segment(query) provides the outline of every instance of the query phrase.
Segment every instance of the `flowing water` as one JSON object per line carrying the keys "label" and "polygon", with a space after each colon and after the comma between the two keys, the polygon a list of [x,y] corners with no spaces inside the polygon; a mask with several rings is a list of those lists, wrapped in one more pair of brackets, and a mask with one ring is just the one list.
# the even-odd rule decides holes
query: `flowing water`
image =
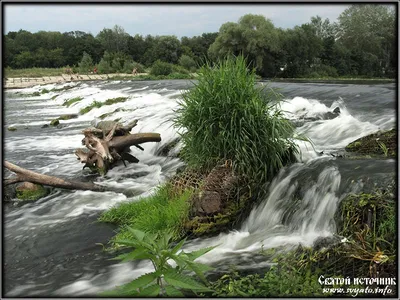
{"label": "flowing water", "polygon": [[[112,206],[127,201],[136,201],[154,191],[157,186],[172,176],[183,163],[174,157],[164,157],[156,155],[158,149],[179,136],[171,122],[181,92],[192,87],[192,83],[184,80],[168,81],[123,81],[72,83],[6,91],[4,105],[4,159],[21,166],[45,174],[87,181],[93,180],[102,185],[125,190],[124,194],[112,192],[70,191],[55,189],[46,197],[32,203],[4,205],[4,279],[6,296],[95,296],[102,291],[124,283],[152,270],[150,264],[144,261],[123,264],[109,259],[113,257],[101,249],[115,233],[115,226],[95,222],[100,213]],[[317,238],[332,236],[336,232],[334,214],[341,200],[348,193],[372,189],[376,183],[387,182],[395,172],[396,164],[394,160],[348,160],[333,157],[330,153],[341,151],[349,142],[378,130],[386,130],[395,127],[395,84],[369,85],[286,83],[272,83],[271,87],[279,89],[286,101],[281,106],[287,117],[297,124],[297,132],[306,134],[313,141],[315,149],[303,142],[298,141],[301,151],[299,162],[283,169],[270,184],[265,199],[261,199],[245,221],[234,231],[214,237],[191,240],[184,248],[191,249],[219,245],[199,260],[211,264],[221,273],[232,265],[239,269],[259,270],[271,263],[257,252],[262,248],[282,247],[287,250],[299,244],[312,245]],[[132,132],[159,132],[163,142],[143,144],[144,152],[132,146],[132,154],[139,158],[140,163],[115,167],[104,177],[94,177],[83,170],[73,153],[81,144],[81,131],[105,113],[114,112],[106,120],[120,119],[124,124],[134,119],[140,120]],[[63,114],[77,113],[94,100],[102,102],[115,97],[128,97],[126,102],[96,108],[77,118],[61,122],[62,128],[40,127]],[[68,90],[53,92],[36,97],[25,96],[44,89],[60,88],[70,86]],[[69,107],[61,106],[66,99],[84,97]],[[327,118],[327,113],[332,112],[338,106],[341,113],[334,118]],[[17,132],[6,131],[9,126],[18,127]]]}

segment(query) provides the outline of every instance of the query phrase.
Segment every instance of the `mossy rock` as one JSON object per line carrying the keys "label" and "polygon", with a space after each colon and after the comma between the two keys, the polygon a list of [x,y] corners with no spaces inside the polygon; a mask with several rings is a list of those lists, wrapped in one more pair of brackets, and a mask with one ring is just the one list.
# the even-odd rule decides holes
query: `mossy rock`
{"label": "mossy rock", "polygon": [[58,120],[69,120],[74,118],[78,118],[78,114],[65,114],[67,115],[63,115],[58,118]]}
{"label": "mossy rock", "polygon": [[171,150],[178,144],[181,139],[182,138],[178,138],[180,137],[173,139],[172,141],[163,145],[156,151],[155,155],[160,156],[168,156]]}
{"label": "mossy rock", "polygon": [[56,126],[60,124],[60,123],[58,119],[54,119],[50,122],[50,126]]}
{"label": "mossy rock", "polygon": [[397,157],[397,133],[395,129],[383,132],[377,132],[364,137],[358,139],[352,142],[345,147],[345,151],[352,152],[359,154],[368,155],[383,155],[386,157]]}
{"label": "mossy rock", "polygon": [[11,126],[6,129],[9,131],[16,131],[17,129],[18,128],[14,127]]}
{"label": "mossy rock", "polygon": [[49,194],[49,190],[41,185],[35,184],[29,182],[25,182],[21,184],[16,188],[16,196],[19,200],[28,201],[35,201]]}

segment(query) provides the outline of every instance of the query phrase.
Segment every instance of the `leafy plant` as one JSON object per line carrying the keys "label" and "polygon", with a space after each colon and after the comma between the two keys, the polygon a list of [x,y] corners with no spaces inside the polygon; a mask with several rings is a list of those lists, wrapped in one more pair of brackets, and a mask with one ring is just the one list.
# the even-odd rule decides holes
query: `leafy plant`
{"label": "leafy plant", "polygon": [[386,143],[380,142],[382,141],[377,141],[377,142],[383,153],[386,158],[388,155],[388,150],[389,150],[385,144]]}
{"label": "leafy plant", "polygon": [[[130,247],[136,248],[128,253],[120,255],[114,259],[125,262],[140,259],[149,259],[154,267],[154,271],[146,274],[122,286],[118,287],[112,291],[103,293],[104,296],[127,296],[154,297],[159,296],[184,297],[183,291],[190,291],[195,294],[199,292],[207,292],[211,291],[206,285],[208,282],[204,275],[205,272],[213,269],[207,265],[195,262],[193,261],[211,250],[215,247],[210,247],[186,253],[181,249],[187,239],[182,240],[174,246],[171,243],[173,234],[169,232],[163,232],[153,233],[145,232],[129,227],[129,230],[132,234],[132,238],[124,240],[116,240],[117,243]],[[185,274],[185,270],[193,271],[203,282],[202,283]],[[175,268],[167,261],[172,260],[177,264]]]}
{"label": "leafy plant", "polygon": [[183,94],[174,121],[174,125],[181,130],[182,139],[184,144],[181,154],[190,166],[209,169],[221,161],[232,161],[234,169],[238,174],[243,175],[258,182],[263,182],[272,178],[281,167],[294,159],[294,154],[299,151],[293,139],[294,127],[283,115],[276,105],[280,100],[280,96],[270,89],[260,89],[255,86],[256,79],[254,70],[250,71],[243,56],[236,57],[228,57],[212,67],[208,62],[199,72],[198,80],[194,88]]}

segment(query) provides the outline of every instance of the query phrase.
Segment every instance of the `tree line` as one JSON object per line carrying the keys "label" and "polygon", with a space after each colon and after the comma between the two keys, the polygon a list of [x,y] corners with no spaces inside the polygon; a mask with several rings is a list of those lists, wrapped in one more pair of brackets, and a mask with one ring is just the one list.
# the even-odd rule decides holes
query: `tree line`
{"label": "tree line", "polygon": [[372,4],[364,5],[355,4],[344,11],[335,22],[316,16],[306,23],[290,29],[278,28],[268,19],[261,15],[246,14],[236,22],[227,22],[220,27],[219,32],[205,33],[199,36],[178,38],[174,35],[156,36],[129,35],[121,26],[116,25],[111,29],[105,28],[95,36],[81,31],[61,32],[41,31],[34,33],[24,30],[9,32],[4,36],[4,66],[17,69],[35,67],[54,68],[68,66],[77,66],[96,65],[102,72],[125,71],[132,71],[132,66],[151,67],[155,62],[159,61],[182,66],[191,71],[206,61],[214,62],[230,54],[236,55],[243,54],[261,77],[328,77],[347,76],[370,77],[395,77],[397,65],[396,32],[396,13],[393,6]]}

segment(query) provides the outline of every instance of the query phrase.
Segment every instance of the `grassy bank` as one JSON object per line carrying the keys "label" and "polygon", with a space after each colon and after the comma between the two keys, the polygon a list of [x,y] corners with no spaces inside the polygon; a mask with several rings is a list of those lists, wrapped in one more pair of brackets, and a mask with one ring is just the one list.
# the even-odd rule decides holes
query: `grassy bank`
{"label": "grassy bank", "polygon": [[60,76],[65,73],[65,68],[33,68],[19,69],[15,69],[5,68],[4,71],[3,77],[6,78],[22,78],[20,77],[28,78],[32,78],[48,76]]}
{"label": "grassy bank", "polygon": [[189,189],[179,194],[173,193],[173,188],[167,184],[158,188],[155,193],[147,197],[137,200],[120,204],[103,213],[100,217],[98,221],[119,225],[120,229],[117,235],[113,238],[111,242],[120,239],[127,239],[131,238],[131,233],[126,226],[131,226],[140,230],[152,233],[156,233],[163,230],[168,230],[173,233],[173,238],[176,240],[184,235],[184,223],[187,219],[189,212],[189,199],[192,193]]}

